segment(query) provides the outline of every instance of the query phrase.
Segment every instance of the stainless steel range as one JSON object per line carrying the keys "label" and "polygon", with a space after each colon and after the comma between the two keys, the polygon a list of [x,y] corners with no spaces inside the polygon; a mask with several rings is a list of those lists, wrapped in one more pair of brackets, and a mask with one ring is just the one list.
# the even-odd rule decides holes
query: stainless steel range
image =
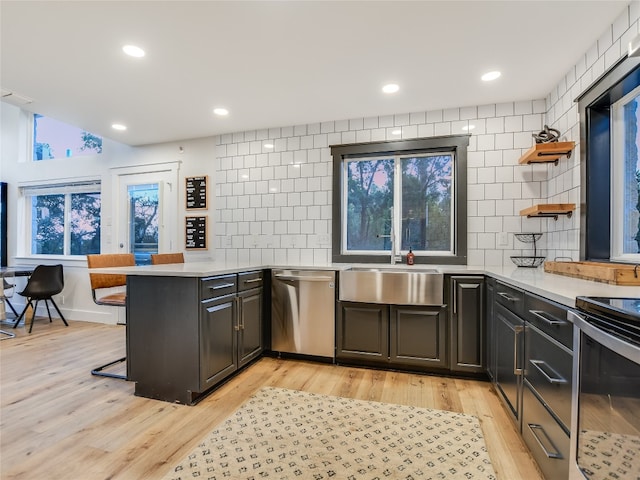
{"label": "stainless steel range", "polygon": [[570,478],[597,480],[605,479],[626,480],[640,480],[640,298],[622,298],[578,297],[576,301],[577,312],[569,312],[568,317],[575,325],[574,344],[574,379],[572,407]]}

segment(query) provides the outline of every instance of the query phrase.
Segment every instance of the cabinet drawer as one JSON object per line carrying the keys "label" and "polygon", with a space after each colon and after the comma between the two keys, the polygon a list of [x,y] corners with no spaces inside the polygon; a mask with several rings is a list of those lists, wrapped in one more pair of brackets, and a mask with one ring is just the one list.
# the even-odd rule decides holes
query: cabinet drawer
{"label": "cabinet drawer", "polygon": [[231,274],[229,275],[225,275],[213,277],[201,278],[201,299],[204,300],[236,293],[237,287],[237,274]]}
{"label": "cabinet drawer", "polygon": [[523,391],[523,416],[522,435],[532,455],[538,464],[546,479],[551,480],[569,479],[569,463],[570,439],[560,425],[547,410],[534,394],[525,380]]}
{"label": "cabinet drawer", "polygon": [[524,311],[525,319],[553,338],[558,341],[566,347],[572,350],[573,334],[573,324],[567,320],[567,308],[537,296],[527,293],[525,296],[525,302]]}
{"label": "cabinet drawer", "polygon": [[495,293],[497,301],[513,312],[519,315],[522,315],[524,308],[524,292],[521,290],[501,282],[497,280],[495,288]]}
{"label": "cabinet drawer", "polygon": [[238,291],[244,291],[264,286],[263,285],[263,271],[253,271],[251,272],[244,272],[238,274]]}
{"label": "cabinet drawer", "polygon": [[568,431],[571,423],[572,355],[570,351],[544,334],[533,325],[528,325],[525,334],[526,352],[525,377],[544,402],[562,422]]}

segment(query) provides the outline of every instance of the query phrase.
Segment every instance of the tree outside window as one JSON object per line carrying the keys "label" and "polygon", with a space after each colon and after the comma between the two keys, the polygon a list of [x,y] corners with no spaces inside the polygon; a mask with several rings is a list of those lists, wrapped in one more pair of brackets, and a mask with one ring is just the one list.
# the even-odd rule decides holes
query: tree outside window
{"label": "tree outside window", "polygon": [[35,161],[69,157],[80,155],[93,155],[102,153],[102,138],[82,129],[39,114],[34,114],[33,119],[33,160]]}
{"label": "tree outside window", "polygon": [[99,191],[86,193],[70,193],[35,195],[31,195],[31,253],[47,255],[83,255],[100,253],[100,218],[101,200]]}

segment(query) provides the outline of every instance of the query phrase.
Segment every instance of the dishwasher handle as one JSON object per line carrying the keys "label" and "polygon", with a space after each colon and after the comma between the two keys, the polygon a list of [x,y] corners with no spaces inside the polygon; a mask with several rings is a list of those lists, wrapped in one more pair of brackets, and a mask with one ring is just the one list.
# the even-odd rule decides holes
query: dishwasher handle
{"label": "dishwasher handle", "polygon": [[276,279],[286,281],[298,281],[321,282],[330,282],[334,279],[330,276],[300,276],[296,275],[276,274],[275,277]]}

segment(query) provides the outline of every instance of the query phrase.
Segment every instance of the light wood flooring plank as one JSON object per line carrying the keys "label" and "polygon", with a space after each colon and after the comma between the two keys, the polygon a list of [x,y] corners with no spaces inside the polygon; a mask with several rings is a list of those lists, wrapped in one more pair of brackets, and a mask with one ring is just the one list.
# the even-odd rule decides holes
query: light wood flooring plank
{"label": "light wood flooring plank", "polygon": [[90,376],[91,368],[124,355],[125,327],[71,321],[69,327],[38,318],[31,336],[20,326],[17,338],[0,341],[0,478],[7,480],[61,479],[70,480],[134,480],[159,478],[185,457],[204,436],[233,412],[252,394],[264,385],[369,400],[462,412],[477,416],[480,420],[494,467],[500,480],[541,479],[535,465],[492,387],[488,382],[271,358],[262,358],[194,406],[179,405],[133,396],[134,385],[121,380]]}

